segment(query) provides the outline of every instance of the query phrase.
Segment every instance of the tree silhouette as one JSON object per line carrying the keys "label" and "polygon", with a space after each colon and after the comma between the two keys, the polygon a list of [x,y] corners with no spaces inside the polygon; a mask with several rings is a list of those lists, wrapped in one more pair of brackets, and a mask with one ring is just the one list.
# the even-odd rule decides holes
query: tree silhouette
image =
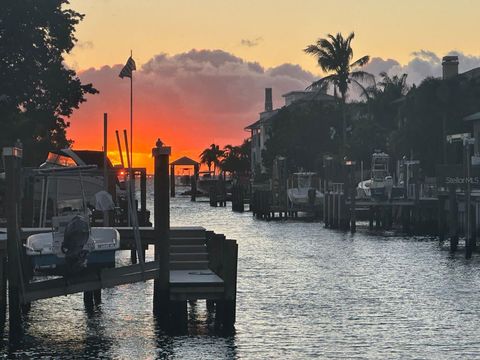
{"label": "tree silhouette", "polygon": [[328,75],[310,85],[310,89],[324,90],[331,85],[333,86],[335,97],[339,91],[341,96],[340,102],[342,113],[342,152],[345,153],[346,139],[346,117],[345,106],[347,94],[350,84],[356,85],[366,94],[366,90],[361,81],[369,81],[374,82],[374,76],[364,71],[357,70],[369,62],[370,57],[366,55],[351,63],[353,56],[353,50],[351,46],[351,42],[354,37],[353,31],[345,39],[340,32],[334,36],[328,33],[327,38],[319,38],[315,44],[309,45],[303,50],[307,53],[315,56],[320,67]]}
{"label": "tree silhouette", "polygon": [[250,170],[250,155],[251,147],[250,140],[246,140],[239,146],[226,145],[223,150],[223,158],[220,163],[220,168],[224,171],[229,172],[234,175],[248,174]]}
{"label": "tree silhouette", "polygon": [[211,172],[211,168],[213,164],[214,167],[213,173],[215,174],[217,168],[220,164],[220,160],[223,155],[223,151],[221,150],[220,149],[218,145],[212,143],[209,147],[202,151],[200,155],[200,161],[202,164],[206,164],[208,168],[208,171]]}
{"label": "tree silhouette", "polygon": [[64,66],[64,55],[70,52],[75,45],[74,28],[83,19],[83,15],[65,7],[69,2],[64,0],[36,1],[32,0],[3,0],[0,15],[0,76],[1,81],[0,96],[0,146],[11,145],[18,138],[24,143],[24,159],[27,164],[37,165],[45,156],[48,150],[67,146],[72,142],[65,137],[69,123],[66,119],[85,99],[85,94],[93,94],[97,92],[91,84],[82,84],[74,71]]}

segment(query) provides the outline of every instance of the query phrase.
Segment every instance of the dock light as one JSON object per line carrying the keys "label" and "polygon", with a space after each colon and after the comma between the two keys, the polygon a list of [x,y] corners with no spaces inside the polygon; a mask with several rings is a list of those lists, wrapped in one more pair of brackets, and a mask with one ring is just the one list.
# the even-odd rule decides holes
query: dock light
{"label": "dock light", "polygon": [[346,160],[345,163],[346,166],[353,166],[357,163],[354,161],[350,160]]}

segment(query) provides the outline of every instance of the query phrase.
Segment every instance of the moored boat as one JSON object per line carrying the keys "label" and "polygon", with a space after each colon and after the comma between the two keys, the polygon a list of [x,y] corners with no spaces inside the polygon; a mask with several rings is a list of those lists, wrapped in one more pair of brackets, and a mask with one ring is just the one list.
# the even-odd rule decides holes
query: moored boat
{"label": "moored boat", "polygon": [[313,206],[321,206],[323,203],[324,195],[319,190],[312,186],[312,182],[313,178],[316,173],[310,172],[299,172],[294,174],[296,178],[297,186],[287,189],[287,193],[289,201],[294,205],[304,206],[308,205]]}

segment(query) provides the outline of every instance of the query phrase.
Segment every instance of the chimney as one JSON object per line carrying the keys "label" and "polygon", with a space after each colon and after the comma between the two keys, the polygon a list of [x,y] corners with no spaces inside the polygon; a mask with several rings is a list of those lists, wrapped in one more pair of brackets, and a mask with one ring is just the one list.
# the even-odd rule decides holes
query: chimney
{"label": "chimney", "polygon": [[442,60],[443,76],[443,80],[448,79],[454,77],[458,75],[458,66],[459,62],[458,60],[458,56],[444,56]]}
{"label": "chimney", "polygon": [[272,95],[272,88],[265,88],[265,111],[268,112],[273,110]]}

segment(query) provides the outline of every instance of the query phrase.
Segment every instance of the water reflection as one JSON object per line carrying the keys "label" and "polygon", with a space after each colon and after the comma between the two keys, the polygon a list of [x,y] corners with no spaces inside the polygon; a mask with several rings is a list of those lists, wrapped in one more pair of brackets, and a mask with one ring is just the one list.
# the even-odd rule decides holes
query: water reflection
{"label": "water reflection", "polygon": [[[189,198],[176,197],[171,204],[171,225],[202,225],[237,240],[239,244],[237,315],[236,330],[230,334],[221,333],[215,326],[215,313],[208,310],[204,300],[188,304],[188,331],[186,335],[170,336],[159,328],[152,314],[153,286],[151,282],[127,285],[103,291],[103,304],[92,313],[85,313],[82,296],[76,295],[35,302],[28,316],[25,340],[21,347],[9,353],[4,349],[4,357],[110,358],[229,359],[287,358],[292,359],[319,358],[331,359],[362,358],[378,359],[393,358],[411,359],[424,358],[480,358],[480,336],[478,332],[480,288],[480,259],[477,254],[468,262],[462,253],[450,254],[448,241],[442,245],[433,237],[408,237],[392,232],[369,232],[362,228],[355,235],[324,229],[320,223],[292,221],[264,222],[253,219],[250,213],[236,214],[229,208],[210,208],[208,203],[191,203]],[[118,263],[128,263],[129,252],[118,254]],[[153,249],[148,249],[147,259],[153,256]]]}

